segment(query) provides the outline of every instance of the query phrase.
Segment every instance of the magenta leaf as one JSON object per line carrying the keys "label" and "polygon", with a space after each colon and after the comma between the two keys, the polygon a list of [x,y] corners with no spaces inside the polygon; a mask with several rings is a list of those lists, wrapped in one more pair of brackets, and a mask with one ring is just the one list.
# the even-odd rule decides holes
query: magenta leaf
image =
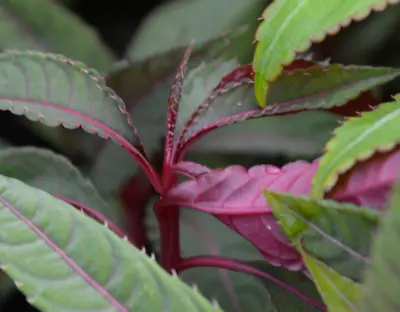
{"label": "magenta leaf", "polygon": [[386,208],[389,198],[399,174],[400,164],[400,148],[389,152],[377,152],[370,158],[366,160],[357,162],[349,171],[339,177],[338,181],[333,189],[324,196],[330,198],[343,202],[347,202],[362,206],[370,206],[382,210]]}
{"label": "magenta leaf", "polygon": [[194,42],[188,48],[185,53],[180,63],[172,85],[168,100],[167,130],[165,146],[163,176],[168,174],[169,167],[171,164],[171,158],[173,149],[174,137],[174,133],[176,125],[178,115],[179,105],[182,95],[183,85],[186,71],[191,52],[193,48]]}
{"label": "magenta leaf", "polygon": [[304,267],[300,256],[282,232],[273,215],[271,209],[266,202],[262,192],[262,188],[283,192],[289,192],[300,195],[309,193],[311,189],[311,180],[317,168],[317,162],[311,163],[299,161],[280,168],[267,165],[255,166],[248,170],[240,166],[234,166],[223,169],[217,169],[199,176],[195,179],[180,184],[166,193],[157,204],[157,209],[168,206],[180,206],[192,208],[211,214],[251,242],[272,265],[282,265],[293,270],[299,270]]}

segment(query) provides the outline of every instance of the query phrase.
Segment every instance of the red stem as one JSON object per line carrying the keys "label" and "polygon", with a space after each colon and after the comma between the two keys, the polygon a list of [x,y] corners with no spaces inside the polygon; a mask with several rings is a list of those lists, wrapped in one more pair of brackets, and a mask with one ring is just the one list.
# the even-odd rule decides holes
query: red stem
{"label": "red stem", "polygon": [[162,209],[158,209],[156,204],[155,210],[158,220],[161,242],[161,256],[160,263],[163,268],[169,273],[172,269],[176,270],[179,265],[181,261],[180,252],[180,239],[179,232],[180,234],[179,220],[180,220],[179,216],[180,212],[179,207],[176,206],[164,207]]}
{"label": "red stem", "polygon": [[303,300],[309,303],[322,311],[326,311],[326,307],[320,303],[310,298],[303,294],[292,286],[286,284],[280,280],[269,274],[257,269],[239,262],[233,259],[226,258],[222,257],[212,256],[196,256],[182,259],[176,272],[181,272],[187,269],[198,267],[211,267],[225,269],[240,272],[244,272],[270,280],[284,289],[291,292]]}

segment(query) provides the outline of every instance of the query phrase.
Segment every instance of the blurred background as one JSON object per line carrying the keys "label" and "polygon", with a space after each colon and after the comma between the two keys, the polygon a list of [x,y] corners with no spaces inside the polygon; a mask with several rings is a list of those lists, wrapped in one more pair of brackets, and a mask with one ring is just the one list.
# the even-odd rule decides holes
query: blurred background
{"label": "blurred background", "polygon": [[[239,63],[251,63],[254,48],[253,41],[258,18],[270,1],[266,0],[149,0],[145,1],[119,0],[108,1],[86,0],[0,0],[0,49],[29,49],[63,54],[70,58],[83,62],[107,77],[109,85],[124,99],[155,165],[161,163],[163,135],[168,92],[176,66],[184,50],[193,38],[197,44],[205,43],[245,24],[246,29],[225,48],[226,59],[234,60],[208,72],[203,72],[197,76],[195,71],[188,73],[191,88],[185,101],[193,101],[193,105],[199,105],[203,99],[192,90],[206,88],[210,84],[217,85],[220,75],[230,71]],[[215,168],[239,163],[247,167],[255,164],[266,163],[280,166],[296,159],[311,160],[319,156],[332,131],[337,125],[338,117],[325,112],[310,112],[297,115],[255,120],[217,130],[198,142],[186,157]],[[113,207],[107,216],[120,225],[129,229],[130,225],[122,224],[125,213],[120,195],[133,176],[137,176],[135,164],[118,147],[87,134],[80,130],[71,131],[60,128],[48,128],[7,112],[0,112],[0,142],[2,147],[13,146],[35,146],[50,149],[67,157],[93,180],[100,193]],[[400,6],[396,4],[382,13],[374,13],[362,22],[354,23],[339,34],[328,38],[323,42],[312,46],[313,59],[320,61],[330,58],[334,63],[400,67]],[[34,311],[7,278],[0,279],[0,311]],[[391,96],[400,90],[399,81],[395,81],[374,91],[377,102],[389,100]],[[207,51],[200,51],[189,67],[194,69],[203,61],[211,63],[214,56]],[[146,195],[141,204],[149,206]]]}

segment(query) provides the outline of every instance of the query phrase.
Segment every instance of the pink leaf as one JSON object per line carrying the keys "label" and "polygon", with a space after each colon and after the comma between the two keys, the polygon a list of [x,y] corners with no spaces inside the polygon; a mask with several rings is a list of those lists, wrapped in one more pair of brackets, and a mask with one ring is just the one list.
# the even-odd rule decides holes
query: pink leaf
{"label": "pink leaf", "polygon": [[380,209],[384,209],[393,186],[399,175],[400,163],[400,148],[389,152],[382,153],[378,152],[371,158],[357,163],[351,170],[340,176],[336,186],[325,196],[343,202],[349,202],[358,205],[368,206]]}
{"label": "pink leaf", "polygon": [[303,268],[301,257],[283,234],[272,213],[271,209],[267,204],[262,192],[263,188],[276,191],[289,192],[299,195],[309,194],[311,187],[311,180],[317,168],[317,162],[310,163],[298,161],[282,168],[266,165],[255,166],[248,170],[240,166],[234,166],[223,169],[218,169],[201,175],[196,179],[185,182],[168,191],[156,205],[159,209],[163,206],[181,206],[193,208],[213,215],[251,242],[265,257],[271,264],[284,266],[293,270],[299,270]]}

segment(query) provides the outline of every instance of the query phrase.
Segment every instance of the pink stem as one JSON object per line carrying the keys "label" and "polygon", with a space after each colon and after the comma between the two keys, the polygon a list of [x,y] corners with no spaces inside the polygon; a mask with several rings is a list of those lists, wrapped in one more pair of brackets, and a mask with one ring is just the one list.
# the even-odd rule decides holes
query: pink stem
{"label": "pink stem", "polygon": [[176,272],[181,272],[187,269],[198,267],[212,267],[230,270],[232,271],[243,272],[251,274],[270,280],[284,289],[291,292],[303,300],[309,303],[322,311],[326,311],[326,307],[320,303],[310,298],[303,294],[293,287],[285,283],[269,274],[264,272],[260,270],[247,265],[243,264],[236,260],[222,257],[212,256],[196,256],[182,259]]}
{"label": "pink stem", "polygon": [[110,230],[112,230],[115,234],[124,239],[128,239],[126,235],[120,230],[118,226],[117,226],[111,222],[103,215],[99,212],[92,209],[81,203],[62,196],[54,195],[53,196],[55,197],[62,200],[85,213],[87,215],[94,219],[100,223],[107,226]]}

